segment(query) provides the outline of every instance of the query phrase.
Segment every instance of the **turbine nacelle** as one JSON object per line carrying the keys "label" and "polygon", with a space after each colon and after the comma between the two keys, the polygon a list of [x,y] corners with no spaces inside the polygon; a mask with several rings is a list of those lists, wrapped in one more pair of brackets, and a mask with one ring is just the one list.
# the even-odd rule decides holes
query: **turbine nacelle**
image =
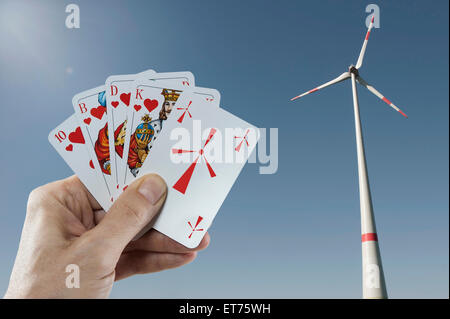
{"label": "turbine nacelle", "polygon": [[357,68],[353,65],[350,65],[348,71],[350,73],[356,74],[355,75],[355,76],[359,76],[359,72]]}

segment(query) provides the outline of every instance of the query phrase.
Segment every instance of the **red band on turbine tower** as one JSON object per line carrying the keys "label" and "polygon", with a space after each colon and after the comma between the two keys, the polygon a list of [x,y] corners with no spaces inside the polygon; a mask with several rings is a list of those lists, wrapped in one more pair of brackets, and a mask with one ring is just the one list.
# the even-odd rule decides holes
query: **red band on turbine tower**
{"label": "red band on turbine tower", "polygon": [[377,234],[375,233],[365,233],[367,234],[362,234],[362,242],[373,241],[378,241]]}

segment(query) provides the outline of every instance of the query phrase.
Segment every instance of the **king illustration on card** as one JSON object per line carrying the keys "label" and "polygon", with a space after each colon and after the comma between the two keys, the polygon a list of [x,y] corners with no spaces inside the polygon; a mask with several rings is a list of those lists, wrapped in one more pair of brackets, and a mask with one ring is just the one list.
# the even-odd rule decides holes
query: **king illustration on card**
{"label": "king illustration on card", "polygon": [[157,123],[155,123],[149,115],[150,114],[146,114],[141,119],[142,123],[138,125],[135,131],[131,136],[130,143],[130,147],[128,157],[128,166],[132,174],[136,176],[140,168],[148,155],[150,142],[152,141],[155,135],[155,128]]}
{"label": "king illustration on card", "polygon": [[[180,94],[179,91],[175,90],[163,89],[161,93],[164,97],[164,100],[158,114],[158,118],[153,120],[147,113],[141,119],[141,123],[137,126],[135,131],[132,134],[130,138],[130,146],[128,156],[128,166],[132,174],[136,177],[137,173],[147,157],[149,151],[161,130],[163,125],[163,121],[167,120],[168,117]],[[158,107],[157,100],[145,99],[143,103],[147,110],[151,112]]]}
{"label": "king illustration on card", "polygon": [[127,161],[127,169],[131,175],[135,178],[147,157],[152,146],[156,140],[163,127],[163,123],[167,120],[173,108],[181,93],[181,90],[164,88],[147,88],[137,88],[132,109],[130,109],[131,114],[130,119],[133,122],[130,124],[131,130],[130,134]]}

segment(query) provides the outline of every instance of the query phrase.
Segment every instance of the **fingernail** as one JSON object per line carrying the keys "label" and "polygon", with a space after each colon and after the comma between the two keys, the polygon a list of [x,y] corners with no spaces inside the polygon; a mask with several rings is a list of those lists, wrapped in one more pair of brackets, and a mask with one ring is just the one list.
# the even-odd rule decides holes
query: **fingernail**
{"label": "fingernail", "polygon": [[140,194],[142,194],[150,203],[155,204],[157,203],[164,193],[166,188],[166,186],[164,182],[161,178],[154,175],[153,175],[146,177],[144,181],[141,184],[138,190]]}

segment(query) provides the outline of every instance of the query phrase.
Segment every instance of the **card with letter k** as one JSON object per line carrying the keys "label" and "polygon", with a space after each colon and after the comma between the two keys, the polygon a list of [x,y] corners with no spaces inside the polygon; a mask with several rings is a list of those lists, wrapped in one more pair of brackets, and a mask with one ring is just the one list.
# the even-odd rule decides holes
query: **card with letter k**
{"label": "card with letter k", "polygon": [[189,248],[194,248],[199,244],[212,222],[252,151],[255,147],[259,137],[259,132],[257,128],[220,108],[211,107],[210,103],[200,95],[191,93],[181,95],[174,107],[171,115],[166,122],[165,126],[152,150],[151,160],[145,161],[139,174],[155,173],[160,175],[166,181],[168,189],[167,199],[158,218],[137,236],[141,235],[151,227]]}

